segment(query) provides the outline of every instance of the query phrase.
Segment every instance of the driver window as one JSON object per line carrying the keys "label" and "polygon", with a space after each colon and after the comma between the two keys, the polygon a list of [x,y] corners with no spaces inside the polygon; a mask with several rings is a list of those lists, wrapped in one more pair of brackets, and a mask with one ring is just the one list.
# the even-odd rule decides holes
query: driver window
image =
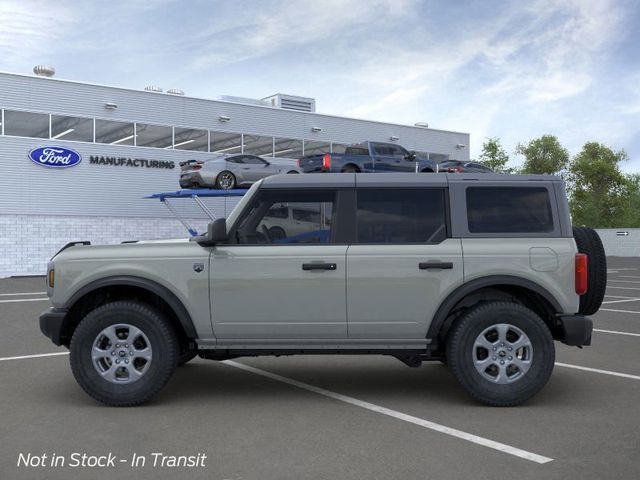
{"label": "driver window", "polygon": [[265,165],[267,161],[265,161],[259,157],[253,156],[245,156],[244,159],[244,163],[248,164],[261,165]]}
{"label": "driver window", "polygon": [[236,239],[239,244],[322,244],[331,242],[335,197],[335,192],[275,191],[263,191],[241,220],[236,233]]}

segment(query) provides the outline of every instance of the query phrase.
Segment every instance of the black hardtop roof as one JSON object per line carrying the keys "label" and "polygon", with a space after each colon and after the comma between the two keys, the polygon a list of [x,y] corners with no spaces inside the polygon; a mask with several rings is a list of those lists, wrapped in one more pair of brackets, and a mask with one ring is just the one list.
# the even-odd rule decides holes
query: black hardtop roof
{"label": "black hardtop roof", "polygon": [[293,188],[297,187],[316,188],[343,187],[406,187],[433,186],[446,186],[453,183],[472,183],[479,184],[488,183],[494,185],[498,183],[543,182],[562,182],[561,178],[551,175],[524,175],[485,173],[319,173],[315,174],[289,175],[275,175],[262,180],[261,188]]}

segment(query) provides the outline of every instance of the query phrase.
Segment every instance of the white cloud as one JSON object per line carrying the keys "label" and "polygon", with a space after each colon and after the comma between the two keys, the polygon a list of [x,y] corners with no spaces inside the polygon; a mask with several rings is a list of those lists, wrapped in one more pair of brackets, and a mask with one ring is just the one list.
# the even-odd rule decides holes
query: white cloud
{"label": "white cloud", "polygon": [[26,58],[35,57],[39,55],[48,56],[54,48],[53,43],[68,33],[70,26],[76,21],[76,16],[70,8],[58,2],[14,0],[3,0],[0,4],[0,56],[4,69],[10,69],[19,64]]}
{"label": "white cloud", "polygon": [[301,0],[295,1],[282,0],[264,5],[264,10],[270,12],[259,15],[247,23],[232,22],[233,27],[221,31],[219,27],[214,27],[211,31],[199,34],[200,38],[210,39],[216,52],[211,53],[211,46],[206,42],[202,47],[203,54],[195,61],[196,67],[201,68],[218,66],[261,57],[286,48],[309,44],[323,40],[330,46],[341,36],[348,35],[350,29],[379,23],[401,17],[407,13],[409,6],[415,4],[417,0]]}

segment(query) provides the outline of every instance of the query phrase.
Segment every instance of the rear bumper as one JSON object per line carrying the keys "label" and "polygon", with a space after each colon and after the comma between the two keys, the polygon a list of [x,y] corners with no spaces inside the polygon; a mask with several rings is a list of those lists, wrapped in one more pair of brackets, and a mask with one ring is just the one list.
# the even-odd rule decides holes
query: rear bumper
{"label": "rear bumper", "polygon": [[40,315],[40,328],[42,333],[46,336],[51,339],[54,344],[59,345],[63,344],[62,333],[67,313],[67,310],[53,308],[49,308]]}
{"label": "rear bumper", "polygon": [[575,315],[563,315],[558,318],[561,326],[561,338],[558,338],[561,342],[571,346],[576,346],[591,345],[591,339],[593,327],[593,323],[591,319],[581,315],[577,314]]}
{"label": "rear bumper", "polygon": [[181,175],[179,181],[181,188],[188,188],[201,186],[205,186],[205,182],[200,173],[186,173]]}

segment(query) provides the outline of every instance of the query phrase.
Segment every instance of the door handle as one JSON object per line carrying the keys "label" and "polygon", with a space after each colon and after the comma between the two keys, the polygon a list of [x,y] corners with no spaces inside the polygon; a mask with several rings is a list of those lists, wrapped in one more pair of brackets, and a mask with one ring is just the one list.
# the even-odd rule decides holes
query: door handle
{"label": "door handle", "polygon": [[332,271],[337,269],[337,264],[335,263],[326,263],[322,262],[324,263],[303,263],[302,265],[302,269],[306,271],[317,270],[328,270]]}
{"label": "door handle", "polygon": [[423,262],[419,263],[419,270],[440,269],[452,269],[453,267],[453,263],[451,262]]}

